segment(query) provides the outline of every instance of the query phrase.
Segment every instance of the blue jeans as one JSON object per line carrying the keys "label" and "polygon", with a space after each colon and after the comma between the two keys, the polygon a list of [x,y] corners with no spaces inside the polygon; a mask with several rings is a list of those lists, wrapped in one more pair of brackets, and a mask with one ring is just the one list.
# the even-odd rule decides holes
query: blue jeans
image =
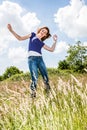
{"label": "blue jeans", "polygon": [[31,76],[32,80],[32,82],[30,86],[31,90],[35,90],[37,86],[38,74],[38,70],[39,70],[43,78],[45,85],[48,86],[49,85],[49,81],[47,72],[46,67],[43,60],[42,56],[30,56],[28,59],[28,63]]}

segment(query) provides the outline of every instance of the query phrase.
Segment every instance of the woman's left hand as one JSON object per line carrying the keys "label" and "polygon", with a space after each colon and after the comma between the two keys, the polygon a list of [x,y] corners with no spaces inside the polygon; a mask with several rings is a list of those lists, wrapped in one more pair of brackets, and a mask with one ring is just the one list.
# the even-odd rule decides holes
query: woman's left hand
{"label": "woman's left hand", "polygon": [[56,43],[58,38],[57,36],[56,33],[54,36],[53,34],[53,39]]}

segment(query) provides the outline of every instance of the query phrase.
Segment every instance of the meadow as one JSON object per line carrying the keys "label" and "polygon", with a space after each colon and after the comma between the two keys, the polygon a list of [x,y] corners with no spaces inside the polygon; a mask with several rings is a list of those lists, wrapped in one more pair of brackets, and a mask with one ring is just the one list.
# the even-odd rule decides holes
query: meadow
{"label": "meadow", "polygon": [[49,75],[50,80],[51,90],[48,95],[45,93],[44,88],[45,87],[41,77],[39,77],[37,89],[37,97],[32,99],[30,96],[30,92],[29,85],[31,81],[30,78],[26,80],[23,78],[17,81],[15,80],[8,80],[0,82],[0,130],[87,130],[87,74],[80,74],[76,75],[72,74],[65,75],[61,74],[62,75],[56,74],[51,75],[53,74]]}

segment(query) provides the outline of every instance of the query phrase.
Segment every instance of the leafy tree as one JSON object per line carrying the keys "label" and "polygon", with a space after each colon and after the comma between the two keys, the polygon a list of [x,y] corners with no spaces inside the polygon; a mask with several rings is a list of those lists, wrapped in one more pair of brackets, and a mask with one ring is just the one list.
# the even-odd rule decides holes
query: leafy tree
{"label": "leafy tree", "polygon": [[4,80],[3,79],[2,75],[1,77],[0,75],[0,81]]}
{"label": "leafy tree", "polygon": [[4,74],[3,75],[3,79],[6,79],[12,76],[12,75],[19,74],[23,73],[23,71],[21,71],[17,68],[14,66],[10,66],[12,67],[7,68]]}
{"label": "leafy tree", "polygon": [[87,69],[87,46],[83,46],[81,42],[79,40],[74,46],[70,45],[68,46],[70,46],[67,52],[68,54],[68,55],[65,60],[59,62],[58,67],[58,69],[70,69],[74,71],[81,72],[83,72],[86,67]]}
{"label": "leafy tree", "polygon": [[67,52],[69,55],[68,55],[66,60],[69,64],[71,69],[74,69],[72,70],[82,72],[86,66],[87,64],[87,48],[84,46],[82,44],[79,40],[76,44],[77,45],[71,46],[70,47]]}

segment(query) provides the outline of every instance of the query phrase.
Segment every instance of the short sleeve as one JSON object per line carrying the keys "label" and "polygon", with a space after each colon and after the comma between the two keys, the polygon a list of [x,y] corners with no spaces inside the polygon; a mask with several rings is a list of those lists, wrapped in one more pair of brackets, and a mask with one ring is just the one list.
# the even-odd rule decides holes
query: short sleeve
{"label": "short sleeve", "polygon": [[42,41],[42,48],[45,44],[44,41],[43,43]]}
{"label": "short sleeve", "polygon": [[31,38],[32,38],[37,35],[33,32],[32,31],[30,39]]}

